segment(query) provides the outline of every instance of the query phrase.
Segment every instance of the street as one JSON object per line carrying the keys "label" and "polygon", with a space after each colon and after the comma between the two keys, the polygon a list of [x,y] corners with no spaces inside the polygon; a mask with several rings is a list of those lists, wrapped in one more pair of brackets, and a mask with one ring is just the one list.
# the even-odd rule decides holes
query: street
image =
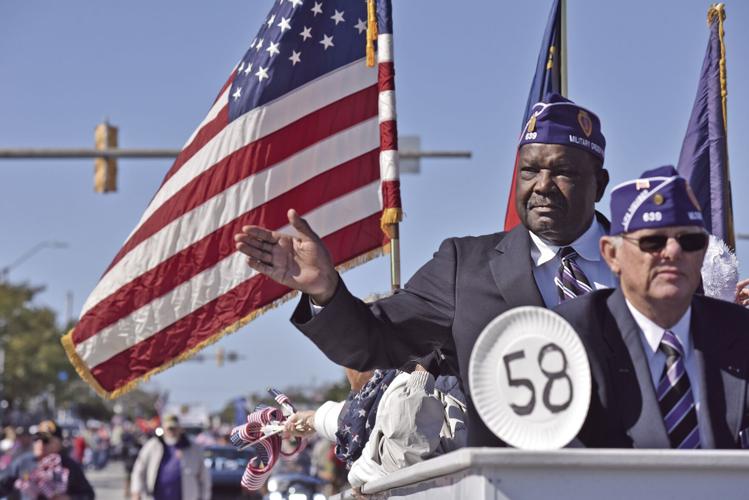
{"label": "street", "polygon": [[118,500],[125,499],[125,493],[124,489],[125,483],[125,471],[122,462],[116,461],[110,461],[104,469],[100,470],[89,469],[85,471],[86,476],[93,487],[95,491],[97,499],[104,500]]}

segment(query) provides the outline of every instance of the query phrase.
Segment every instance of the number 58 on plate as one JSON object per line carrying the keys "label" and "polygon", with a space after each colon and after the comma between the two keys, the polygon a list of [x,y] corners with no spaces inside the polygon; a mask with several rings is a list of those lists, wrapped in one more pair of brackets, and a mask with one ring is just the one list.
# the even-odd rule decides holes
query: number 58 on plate
{"label": "number 58 on plate", "polygon": [[469,380],[472,398],[479,414],[489,429],[506,443],[517,448],[542,450],[561,448],[573,440],[581,428],[588,410],[591,389],[590,370],[584,345],[570,324],[555,312],[539,307],[527,306],[510,310],[497,317],[484,328],[474,347],[469,364]]}

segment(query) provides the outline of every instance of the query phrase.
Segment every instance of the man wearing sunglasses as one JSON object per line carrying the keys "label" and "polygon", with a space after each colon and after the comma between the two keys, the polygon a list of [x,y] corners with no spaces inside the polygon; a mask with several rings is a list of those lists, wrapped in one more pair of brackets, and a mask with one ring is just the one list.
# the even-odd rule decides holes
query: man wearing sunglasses
{"label": "man wearing sunglasses", "polygon": [[621,281],[618,289],[597,291],[559,306],[556,310],[571,323],[587,345],[594,388],[587,419],[579,438],[587,446],[686,449],[748,447],[747,379],[749,372],[749,311],[737,305],[695,294],[701,279],[700,272],[708,240],[699,206],[685,179],[679,177],[674,167],[663,167],[643,173],[642,178],[618,185],[611,193],[611,235],[600,238],[601,255]]}

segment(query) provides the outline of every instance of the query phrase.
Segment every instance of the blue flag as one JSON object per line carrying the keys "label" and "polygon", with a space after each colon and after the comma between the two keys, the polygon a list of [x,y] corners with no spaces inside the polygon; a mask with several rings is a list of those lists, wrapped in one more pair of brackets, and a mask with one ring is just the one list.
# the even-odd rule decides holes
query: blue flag
{"label": "blue flag", "polygon": [[234,421],[234,425],[239,425],[243,424],[247,422],[247,413],[248,415],[247,406],[247,400],[243,397],[238,397],[233,400],[234,406],[234,410],[235,416]]}
{"label": "blue flag", "polygon": [[[554,0],[552,6],[543,38],[536,66],[521,125],[521,134],[530,116],[531,110],[534,104],[541,101],[545,95],[552,92],[564,95],[562,87],[563,76],[567,69],[563,67],[563,51],[567,51],[562,39],[562,25],[563,21],[562,10],[564,0]],[[513,176],[505,216],[504,230],[509,231],[520,222],[515,206],[516,167],[513,171]]]}
{"label": "blue flag", "polygon": [[723,22],[725,18],[725,12],[721,3],[708,10],[708,21],[710,28],[710,36],[702,68],[696,97],[681,151],[677,169],[681,175],[688,180],[702,209],[705,225],[708,231],[720,238],[731,248],[735,248],[735,244],[728,159],[726,127],[726,96],[725,51],[723,36]]}
{"label": "blue flag", "polygon": [[535,71],[524,112],[521,127],[521,132],[529,119],[532,106],[541,101],[547,93],[557,93],[563,96],[562,85],[563,72],[562,63],[562,51],[567,49],[562,44],[562,0],[554,0],[547,23],[540,50]]}

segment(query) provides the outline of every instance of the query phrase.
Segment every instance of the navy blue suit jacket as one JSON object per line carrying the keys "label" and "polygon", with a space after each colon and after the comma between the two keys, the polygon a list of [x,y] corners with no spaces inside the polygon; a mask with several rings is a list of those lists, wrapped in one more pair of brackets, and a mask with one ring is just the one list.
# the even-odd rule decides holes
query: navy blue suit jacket
{"label": "navy blue suit jacket", "polygon": [[[641,340],[641,330],[630,313],[621,290],[610,289],[597,291],[560,305],[554,310],[570,322],[585,343],[591,367],[593,386],[590,409],[578,439],[587,447],[671,448],[658,406],[647,359]],[[727,302],[695,295],[693,299],[690,329],[693,341],[695,359],[701,379],[700,408],[707,408],[707,412],[700,411],[699,418],[708,418],[709,435],[701,436],[704,448],[735,448],[739,446],[739,431],[746,428],[749,423],[747,392],[749,372],[749,310]]]}
{"label": "navy blue suit jacket", "polygon": [[[444,241],[432,259],[421,268],[397,294],[368,305],[351,295],[342,280],[331,302],[315,317],[311,317],[308,298],[304,295],[292,317],[292,322],[332,360],[338,364],[363,371],[373,368],[399,367],[411,359],[426,354],[438,347],[455,353],[465,393],[470,396],[467,373],[470,355],[477,337],[488,323],[498,315],[513,307],[528,305],[545,306],[533,276],[530,254],[530,235],[525,227],[519,226],[511,231],[476,237],[454,238]],[[484,425],[468,395],[467,408],[468,446],[499,446],[503,443]]]}

